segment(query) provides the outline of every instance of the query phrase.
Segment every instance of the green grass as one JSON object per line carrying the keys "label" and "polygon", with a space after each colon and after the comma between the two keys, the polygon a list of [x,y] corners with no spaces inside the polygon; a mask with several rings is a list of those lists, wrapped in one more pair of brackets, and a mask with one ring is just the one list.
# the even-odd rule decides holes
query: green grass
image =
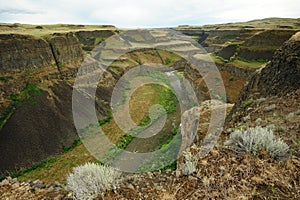
{"label": "green grass", "polygon": [[145,115],[143,119],[140,121],[139,126],[141,126],[145,127],[149,125],[150,123],[151,125],[151,117],[150,119],[149,115]]}
{"label": "green grass", "polygon": [[170,138],[163,144],[161,146],[159,149],[163,149],[166,148],[176,135],[180,129],[180,127],[174,127],[171,132],[172,132],[172,136],[174,136]]}
{"label": "green grass", "polygon": [[184,77],[183,72],[176,72],[175,74],[180,81],[180,82],[184,81]]}
{"label": "green grass", "polygon": [[84,164],[87,162],[99,162],[94,158],[93,158],[85,148],[84,145],[79,142],[78,143],[79,146],[74,147],[74,148],[67,151],[56,157],[50,158],[45,160],[30,167],[26,169],[23,169],[11,175],[12,177],[16,177],[22,181],[27,181],[39,179],[43,181],[48,184],[49,183],[53,183],[54,181],[58,181],[61,183],[65,183],[67,174],[71,172],[74,167]]}
{"label": "green grass", "polygon": [[71,144],[73,145],[67,146],[63,146],[63,152],[66,153],[70,152],[72,150],[76,147],[82,144],[82,141],[80,140],[76,140]]}
{"label": "green grass", "polygon": [[[166,111],[167,115],[168,114],[172,113],[176,111],[176,107],[178,103],[178,101],[176,97],[172,91],[173,90],[171,90],[167,88],[163,88],[158,95],[159,95],[159,104],[163,106]],[[155,88],[158,90],[159,90],[159,88]]]}
{"label": "green grass", "polygon": [[180,134],[176,134],[175,136],[171,138],[164,144],[162,144],[160,148],[162,152],[158,157],[156,156],[152,159],[148,160],[144,163],[138,168],[137,172],[141,173],[146,172],[153,171],[157,171],[157,170],[161,171],[169,169],[175,170],[177,164],[176,159],[179,152],[180,147],[181,143],[181,136]]}
{"label": "green grass", "polygon": [[176,53],[164,50],[156,50],[156,52],[160,55],[161,59],[162,57],[163,63],[161,63],[167,66],[171,66],[177,61],[181,60],[182,58],[177,54]]}
{"label": "green grass", "polygon": [[223,65],[226,64],[232,65],[238,67],[246,68],[250,68],[255,69],[260,67],[268,61],[262,60],[251,60],[251,61],[240,58],[232,58],[229,60],[227,60],[214,54],[211,54],[211,57],[213,61],[217,64]]}
{"label": "green grass", "polygon": [[0,115],[0,128],[2,128],[5,123],[9,118],[12,114],[16,107],[21,103],[27,102],[31,104],[31,105],[35,105],[36,103],[35,97],[41,95],[41,91],[40,90],[37,86],[36,84],[28,84],[24,90],[18,94],[12,94],[10,98],[12,101],[11,105]]}
{"label": "green grass", "polygon": [[[153,92],[152,99],[147,99],[147,101],[151,101],[150,105],[160,104],[164,108],[167,114],[170,114],[176,111],[176,108],[178,104],[178,100],[173,92],[169,87],[170,83],[168,77],[164,73],[155,71],[156,72],[151,72],[147,75],[164,83],[164,86],[157,84],[151,84],[147,85],[143,92],[149,93]],[[143,118],[136,123],[140,126],[128,132],[128,135],[123,136],[115,145],[115,147],[111,148],[102,158],[101,162],[105,163],[109,163],[112,159],[118,156],[130,143],[135,137],[137,135],[157,119],[161,116],[162,112],[157,112],[151,119],[149,114],[145,114]],[[142,93],[137,93],[134,102],[139,103],[139,97],[142,103],[145,100]],[[177,133],[179,127],[173,129],[172,132]],[[173,137],[168,140],[165,144],[170,142]],[[136,108],[131,108],[134,109]]]}
{"label": "green grass", "polygon": [[124,136],[116,143],[114,147],[113,147],[106,153],[105,154],[100,161],[102,163],[108,163],[122,153],[130,143],[135,137],[137,134],[141,132],[144,128],[139,127],[135,129],[130,131],[130,132],[128,135]]}
{"label": "green grass", "polygon": [[250,100],[248,100],[244,102],[243,103],[243,107],[245,108],[251,105],[252,105],[253,101],[251,98]]}
{"label": "green grass", "polygon": [[19,171],[13,174],[11,174],[11,177],[14,178],[19,177],[23,175],[34,171],[35,170],[47,167],[48,166],[50,165],[48,164],[55,163],[57,160],[57,158],[53,157],[54,158],[50,158],[40,162],[41,163],[35,164],[32,166],[26,169],[19,170]]}
{"label": "green grass", "polygon": [[[36,164],[35,164],[28,168],[22,169],[9,175],[13,178],[20,178],[26,180],[31,180],[29,179],[35,180],[33,179],[39,178],[47,180],[47,179],[48,178],[43,176],[43,172],[46,170],[52,170],[53,166],[57,167],[56,166],[57,162],[61,162],[61,158],[62,156],[57,156],[59,157],[52,157],[44,160]],[[81,140],[75,140],[72,145],[68,146],[63,146],[63,154],[61,155],[67,155],[71,153],[74,149],[82,144]],[[64,166],[68,161],[66,158],[63,163]],[[55,170],[52,172],[55,173]],[[51,175],[54,176],[54,174]]]}
{"label": "green grass", "polygon": [[175,126],[172,130],[172,137],[171,137],[167,140],[158,148],[162,150],[163,153],[158,157],[155,157],[155,159],[151,159],[147,161],[140,166],[138,170],[139,173],[150,171],[154,171],[158,168],[161,172],[168,169],[175,170],[177,165],[177,161],[175,160],[170,160],[170,158],[175,158],[174,156],[178,154],[181,142],[181,135],[177,134],[180,129],[180,127]]}
{"label": "green grass", "polygon": [[103,42],[104,40],[105,42],[105,38],[102,38],[99,37],[95,38],[94,46],[95,45],[97,45]]}
{"label": "green grass", "polygon": [[133,139],[134,137],[132,135],[128,135],[124,137],[116,144],[117,147],[124,150]]}
{"label": "green grass", "polygon": [[14,102],[9,106],[9,108],[4,111],[0,116],[0,130],[6,122],[7,120],[11,115],[16,107],[18,103]]}
{"label": "green grass", "polygon": [[142,63],[140,59],[138,57],[135,61],[139,64],[137,65],[142,65]]}
{"label": "green grass", "polygon": [[112,119],[112,115],[111,111],[108,111],[108,116],[103,119],[98,121],[98,124],[101,126],[105,124],[106,123],[110,122]]}
{"label": "green grass", "polygon": [[[212,53],[214,54],[210,54],[210,56],[213,61],[214,62],[218,64],[221,64],[228,63],[228,60],[225,59],[221,57],[216,55],[217,54]],[[206,59],[209,61],[209,58]]]}
{"label": "green grass", "polygon": [[234,65],[234,66],[246,68],[253,68],[255,69],[261,67],[264,63],[265,65],[266,61],[249,61],[238,59],[234,59],[234,60],[229,62],[229,63]]}
{"label": "green grass", "polygon": [[172,61],[171,59],[167,57],[167,58],[164,59],[164,63],[165,65],[169,65],[173,62]]}
{"label": "green grass", "polygon": [[65,65],[62,63],[58,62],[57,64],[58,70],[61,70]]}
{"label": "green grass", "polygon": [[234,39],[239,35],[233,34],[227,34],[225,35],[221,35],[220,38],[225,39]]}

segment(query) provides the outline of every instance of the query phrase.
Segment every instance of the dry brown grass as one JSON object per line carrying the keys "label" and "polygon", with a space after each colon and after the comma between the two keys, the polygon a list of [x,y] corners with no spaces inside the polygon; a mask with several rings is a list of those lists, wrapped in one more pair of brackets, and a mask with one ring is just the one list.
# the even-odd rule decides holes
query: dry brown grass
{"label": "dry brown grass", "polygon": [[[102,30],[116,30],[116,28],[112,26],[91,25],[78,25],[62,24],[44,25],[40,25],[20,24],[8,24],[0,23],[0,34],[13,34],[32,35],[36,37],[42,37],[50,34],[57,33],[64,33],[74,31],[72,32],[87,30],[85,31]],[[44,27],[41,29],[37,28],[35,27],[39,26]]]}
{"label": "dry brown grass", "polygon": [[[238,155],[225,149],[214,149],[207,157],[199,161],[197,168],[197,173],[187,177],[186,176],[177,178],[174,173],[166,172],[158,173],[154,173],[151,179],[146,173],[138,176],[133,180],[127,181],[134,186],[134,190],[127,188],[125,184],[118,190],[114,192],[108,192],[103,199],[196,199],[284,199],[298,199],[300,196],[300,159],[291,159],[284,163],[276,161],[266,156],[259,158],[244,154]],[[153,186],[154,184],[159,186],[160,188]],[[163,182],[159,180],[167,180]]]}

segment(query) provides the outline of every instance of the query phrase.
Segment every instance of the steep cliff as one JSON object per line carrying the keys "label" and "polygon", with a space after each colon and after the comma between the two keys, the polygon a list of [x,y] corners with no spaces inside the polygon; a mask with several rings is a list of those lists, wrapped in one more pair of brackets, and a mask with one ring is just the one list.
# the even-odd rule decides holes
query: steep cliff
{"label": "steep cliff", "polygon": [[8,35],[0,35],[0,72],[4,73],[7,72],[23,72],[27,70],[41,68],[51,66],[56,66],[59,68],[67,64],[78,65],[82,62],[83,58],[83,54],[80,43],[73,33],[59,33],[44,37],[47,39],[37,38],[27,35],[10,34]]}
{"label": "steep cliff", "polygon": [[246,86],[241,91],[235,105],[226,119],[226,128],[233,128],[249,126],[271,126],[278,135],[289,144],[293,150],[293,154],[300,157],[300,150],[297,143],[300,139],[300,127],[299,123],[300,117],[300,31],[290,39],[278,50],[276,52],[271,62],[254,73]]}
{"label": "steep cliff", "polygon": [[[0,175],[7,175],[7,172],[12,172],[21,168],[30,166],[33,164],[63,151],[63,146],[71,146],[74,141],[78,139],[75,128],[72,122],[72,112],[71,107],[72,95],[72,87],[62,82],[49,88],[47,91],[36,88],[35,92],[39,95],[33,96],[19,103],[19,105],[14,107],[14,111],[7,122],[0,131],[0,150],[1,154],[0,171]],[[29,95],[33,95],[34,91],[30,91]]]}
{"label": "steep cliff", "polygon": [[258,98],[277,95],[278,96],[283,96],[300,88],[300,32],[298,32],[279,49],[275,53],[274,57],[271,62],[264,67],[256,71],[251,78],[248,84],[244,87],[239,96],[239,98],[233,110],[234,110],[241,106],[242,102],[248,99],[253,98],[257,99]]}
{"label": "steep cliff", "polygon": [[[45,80],[52,82],[58,79],[62,79],[75,76],[77,69],[83,59],[83,53],[81,45],[76,37],[73,33],[62,33],[45,36],[42,38],[28,35],[8,34],[0,34],[0,103],[1,101],[0,110],[0,115],[10,106],[11,101],[10,97],[23,91],[28,83],[32,83],[39,84],[45,82]],[[0,116],[0,120],[4,117]]]}
{"label": "steep cliff", "polygon": [[83,53],[81,47],[81,45],[76,37],[73,33],[64,33],[66,34],[60,33],[54,33],[48,40],[56,63],[58,67],[59,68],[60,68],[65,65],[69,64],[76,65],[80,65],[80,64],[83,60]]}
{"label": "steep cliff", "polygon": [[104,40],[105,39],[113,35],[114,35],[115,31],[111,30],[96,30],[92,31],[79,31],[75,32],[76,37],[78,38],[80,42],[83,46],[83,50],[90,51],[98,44]]}
{"label": "steep cliff", "polygon": [[[78,139],[77,133],[73,124],[72,107],[72,84],[77,72],[78,68],[83,60],[84,56],[81,44],[74,33],[54,33],[40,38],[32,36],[12,34],[6,35],[0,35],[0,111],[0,175],[4,175],[24,167],[28,167],[33,164],[62,152],[64,146],[71,146],[74,141]],[[104,99],[109,98],[109,93],[113,90],[111,89],[107,92],[107,88],[99,88],[99,98]],[[100,118],[107,115],[107,106],[101,102],[103,106],[99,107]]]}
{"label": "steep cliff", "polygon": [[207,52],[211,53],[213,52],[222,57],[228,60],[232,57],[239,57],[246,60],[268,60],[272,59],[272,57],[276,49],[277,49],[287,40],[294,34],[297,32],[297,29],[275,29],[259,28],[243,26],[230,27],[229,25],[224,27],[217,25],[213,27],[179,27],[174,29],[192,37],[196,40],[205,48]]}
{"label": "steep cliff", "polygon": [[219,51],[225,46],[228,44],[233,43],[239,43],[243,41],[258,31],[254,30],[248,30],[243,28],[219,30],[217,28],[215,29],[207,29],[204,27],[195,28],[193,27],[189,27],[179,28],[181,27],[174,29],[181,32],[186,35],[193,37],[196,40],[206,49],[206,51],[210,53]]}
{"label": "steep cliff", "polygon": [[237,56],[244,59],[249,60],[271,60],[276,49],[277,49],[294,34],[295,34],[296,30],[268,30],[260,32],[259,32],[255,34],[249,38],[242,44],[240,46],[237,53]]}
{"label": "steep cliff", "polygon": [[18,72],[26,70],[33,69],[41,68],[47,66],[55,65],[55,60],[50,47],[49,43],[43,39],[38,39],[28,35],[5,34],[0,36],[0,73],[2,72],[13,71]]}

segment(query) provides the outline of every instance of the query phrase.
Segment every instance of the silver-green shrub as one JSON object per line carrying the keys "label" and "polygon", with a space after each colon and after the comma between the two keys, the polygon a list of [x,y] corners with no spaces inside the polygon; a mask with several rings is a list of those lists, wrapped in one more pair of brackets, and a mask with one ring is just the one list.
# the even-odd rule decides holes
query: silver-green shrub
{"label": "silver-green shrub", "polygon": [[263,128],[259,126],[253,128],[249,128],[246,130],[236,130],[230,134],[230,139],[224,143],[224,145],[235,151],[239,153],[249,153],[255,155],[259,154],[260,151],[263,150],[267,151],[271,157],[281,160],[286,158],[288,154],[289,150],[289,146],[283,141],[279,138],[276,138],[273,133],[273,129],[269,127]]}
{"label": "silver-green shrub", "polygon": [[68,175],[66,189],[72,192],[74,199],[83,200],[89,200],[94,199],[98,196],[104,191],[117,188],[121,180],[121,173],[112,167],[99,165],[94,163],[87,163],[84,165],[73,168],[73,172]]}
{"label": "silver-green shrub", "polygon": [[189,175],[195,172],[196,172],[196,166],[195,166],[197,162],[197,161],[189,151],[184,151],[183,153],[183,157],[184,163],[182,167],[182,174],[185,175]]}

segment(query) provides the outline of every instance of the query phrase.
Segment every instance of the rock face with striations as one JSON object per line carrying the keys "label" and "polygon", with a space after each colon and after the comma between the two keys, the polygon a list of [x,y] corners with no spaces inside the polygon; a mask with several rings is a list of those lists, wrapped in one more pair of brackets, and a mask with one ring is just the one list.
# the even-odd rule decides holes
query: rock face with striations
{"label": "rock face with striations", "polygon": [[64,33],[66,34],[58,33],[54,33],[48,40],[50,44],[55,60],[56,63],[59,68],[67,64],[79,65],[83,60],[83,53],[81,47],[81,45],[76,37],[73,33]]}
{"label": "rock face with striations", "polygon": [[240,46],[240,50],[238,52],[238,57],[249,60],[271,60],[273,56],[276,49],[277,49],[294,34],[297,32],[294,30],[266,30],[253,35],[249,38]]}
{"label": "rock face with striations", "polygon": [[30,69],[34,69],[52,65],[55,65],[55,60],[50,47],[49,43],[43,39],[39,39],[32,37],[34,36],[11,34],[0,35],[0,72],[13,71],[22,71]]}
{"label": "rock face with striations", "polygon": [[59,34],[54,34],[47,38],[46,40],[41,38],[36,38],[32,36],[26,35],[8,34],[0,35],[0,72],[20,72],[32,69],[34,69],[57,65],[58,69],[64,65],[67,64],[79,65],[83,60],[83,52],[80,43],[76,37],[73,33],[67,33],[63,34]]}
{"label": "rock face with striations", "polygon": [[287,95],[296,91],[300,89],[300,32],[298,32],[289,39],[280,49],[276,51],[274,55],[273,60],[264,67],[256,71],[252,76],[249,82],[242,90],[236,103],[227,119],[227,121],[233,120],[234,113],[241,113],[247,108],[243,105],[245,101],[253,99],[258,99],[264,97],[278,96],[279,97]]}
{"label": "rock face with striations", "polygon": [[76,37],[78,38],[80,42],[83,46],[83,50],[90,51],[98,44],[104,40],[105,39],[113,35],[114,35],[115,32],[112,30],[96,30],[92,31],[79,31],[75,33]]}

